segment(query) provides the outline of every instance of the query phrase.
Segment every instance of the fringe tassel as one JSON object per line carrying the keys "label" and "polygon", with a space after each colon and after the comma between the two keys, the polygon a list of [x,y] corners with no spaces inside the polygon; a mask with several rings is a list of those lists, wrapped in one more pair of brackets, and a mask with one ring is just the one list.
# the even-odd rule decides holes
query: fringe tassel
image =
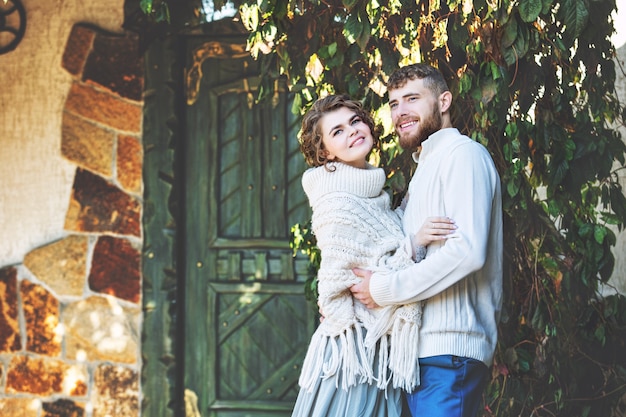
{"label": "fringe tassel", "polygon": [[[312,392],[319,378],[326,379],[335,375],[341,370],[340,378],[336,378],[335,385],[345,390],[359,383],[371,383],[375,381],[378,388],[386,390],[390,383],[395,388],[401,388],[410,393],[420,384],[418,351],[419,341],[419,328],[421,324],[421,306],[404,306],[397,309],[387,309],[370,330],[365,334],[361,324],[356,323],[336,335],[330,335],[319,328],[312,338],[303,365],[298,384],[308,392]],[[373,369],[376,355],[378,354],[377,369]]]}
{"label": "fringe tassel", "polygon": [[377,376],[377,387],[382,390],[387,388],[389,381],[389,374],[388,370],[389,362],[389,338],[387,335],[383,335],[379,340],[380,340],[378,352],[379,359],[378,363]]}
{"label": "fringe tassel", "polygon": [[368,323],[367,329],[368,328],[365,340],[365,347],[371,350],[375,349],[376,344],[384,335],[388,333],[393,323],[394,317],[397,307],[393,306],[394,307],[385,307],[380,310],[374,323]]}
{"label": "fringe tassel", "polygon": [[407,392],[412,392],[420,383],[418,345],[419,347],[419,323],[408,322],[398,317],[391,331],[391,338],[390,342],[391,346],[389,358],[389,369],[392,374],[392,384],[394,388],[401,388]]}
{"label": "fringe tassel", "polygon": [[[334,342],[328,338],[317,333],[314,333],[310,343],[309,348],[305,357],[299,379],[299,385],[308,392],[312,392],[317,379],[322,373],[324,365],[324,353],[330,342]],[[330,355],[332,360],[334,355]]]}
{"label": "fringe tassel", "polygon": [[364,344],[364,340],[363,327],[358,325],[354,327],[356,335],[354,340],[358,341],[357,345],[358,351],[358,361],[360,368],[358,373],[361,377],[359,383],[371,383],[374,378],[373,371],[373,358]]}
{"label": "fringe tassel", "polygon": [[[362,326],[356,325],[346,329],[338,335],[334,336],[325,335],[321,332],[316,332],[312,338],[304,361],[299,379],[299,385],[308,392],[312,392],[319,378],[326,379],[335,375],[341,369],[341,378],[336,379],[336,387],[346,390],[358,383],[371,383],[374,378],[369,350],[365,348]],[[328,359],[326,359],[327,350],[330,350]]]}

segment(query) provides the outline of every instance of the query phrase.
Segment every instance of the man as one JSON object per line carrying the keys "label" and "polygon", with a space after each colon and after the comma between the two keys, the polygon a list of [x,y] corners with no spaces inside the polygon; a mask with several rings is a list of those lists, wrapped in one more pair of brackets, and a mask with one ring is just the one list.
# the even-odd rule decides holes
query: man
{"label": "man", "polygon": [[353,270],[363,280],[351,288],[354,297],[369,307],[423,301],[423,314],[418,343],[421,384],[413,393],[407,393],[407,401],[413,416],[442,417],[472,417],[476,415],[489,374],[497,341],[497,322],[500,314],[502,291],[502,226],[500,180],[490,155],[484,146],[461,134],[452,126],[450,112],[452,96],[441,73],[433,67],[423,64],[415,64],[398,69],[388,80],[388,89],[391,115],[400,144],[404,149],[417,151],[412,155],[418,166],[409,185],[403,223],[405,235],[414,234],[428,216],[434,213],[452,218],[459,228],[444,241],[430,245],[425,260],[399,272],[373,272],[360,269]]}

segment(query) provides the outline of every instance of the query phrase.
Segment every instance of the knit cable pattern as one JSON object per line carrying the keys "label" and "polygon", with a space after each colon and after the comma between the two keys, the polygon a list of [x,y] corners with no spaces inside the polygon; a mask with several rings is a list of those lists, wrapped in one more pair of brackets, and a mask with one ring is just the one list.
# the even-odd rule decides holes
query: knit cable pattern
{"label": "knit cable pattern", "polygon": [[[355,266],[371,270],[396,270],[412,265],[411,249],[407,250],[401,243],[405,240],[400,219],[390,208],[388,195],[383,192],[384,174],[382,170],[360,170],[337,163],[337,168],[334,172],[320,171],[320,167],[306,172],[303,183],[313,209],[312,226],[322,255],[318,278],[319,304],[325,318],[312,337],[299,382],[304,389],[312,390],[317,379],[330,377],[341,370],[342,379],[336,383],[346,389],[354,384],[375,381],[381,390],[390,385],[411,391],[419,384],[418,347],[418,333],[421,317],[421,306],[417,303],[370,310],[354,299],[349,288],[361,280],[351,271]],[[377,348],[379,356],[379,367],[372,369]],[[349,185],[345,188],[359,193],[341,192],[343,182]],[[329,361],[324,359],[327,349],[331,352]],[[358,183],[365,174],[367,184]]]}

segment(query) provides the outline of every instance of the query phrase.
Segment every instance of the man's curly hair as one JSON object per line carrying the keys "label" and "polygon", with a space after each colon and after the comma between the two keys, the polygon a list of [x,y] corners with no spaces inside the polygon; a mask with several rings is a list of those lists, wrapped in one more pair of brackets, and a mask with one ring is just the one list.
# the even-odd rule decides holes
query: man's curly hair
{"label": "man's curly hair", "polygon": [[437,69],[428,64],[420,63],[415,63],[395,70],[390,76],[386,84],[389,91],[403,87],[409,80],[422,79],[424,83],[424,86],[431,90],[436,97],[449,90],[442,73]]}
{"label": "man's curly hair", "polygon": [[322,134],[319,123],[323,116],[330,112],[344,107],[354,111],[359,118],[369,126],[374,139],[374,146],[377,146],[381,128],[376,125],[372,116],[369,112],[365,110],[360,102],[352,99],[346,95],[331,95],[317,100],[304,116],[302,122],[299,141],[300,145],[300,149],[308,165],[313,167],[324,166],[330,161],[326,158],[326,153],[322,141]]}

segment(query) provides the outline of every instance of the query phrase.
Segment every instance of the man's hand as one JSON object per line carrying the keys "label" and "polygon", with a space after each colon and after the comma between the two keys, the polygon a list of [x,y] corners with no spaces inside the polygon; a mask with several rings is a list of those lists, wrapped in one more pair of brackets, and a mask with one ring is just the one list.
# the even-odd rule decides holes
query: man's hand
{"label": "man's hand", "polygon": [[369,290],[370,286],[370,280],[372,275],[371,271],[358,268],[353,268],[352,272],[363,280],[361,282],[350,287],[353,297],[355,298],[363,304],[368,308],[375,308],[380,307],[373,299]]}

